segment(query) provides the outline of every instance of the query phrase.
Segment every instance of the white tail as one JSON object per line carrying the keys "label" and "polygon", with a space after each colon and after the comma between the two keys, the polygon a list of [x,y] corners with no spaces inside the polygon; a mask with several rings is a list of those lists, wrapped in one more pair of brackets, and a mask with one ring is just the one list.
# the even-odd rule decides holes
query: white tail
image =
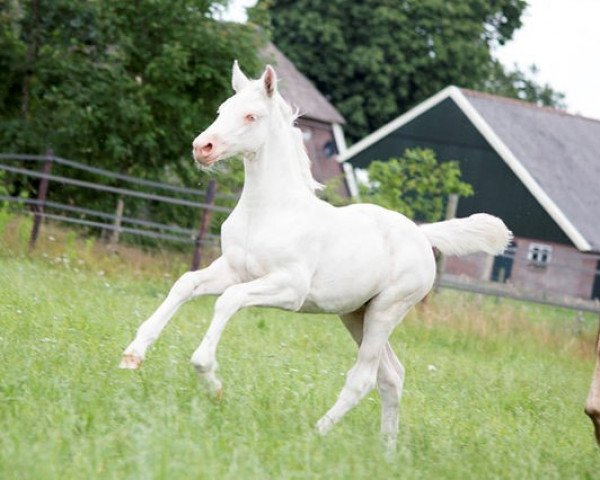
{"label": "white tail", "polygon": [[502,253],[512,238],[512,233],[505,225],[502,220],[494,216],[486,214],[475,214],[466,218],[449,220],[430,224],[425,224],[420,227],[433,246],[437,248],[443,253],[449,255],[464,255],[477,252],[483,252],[494,255]]}

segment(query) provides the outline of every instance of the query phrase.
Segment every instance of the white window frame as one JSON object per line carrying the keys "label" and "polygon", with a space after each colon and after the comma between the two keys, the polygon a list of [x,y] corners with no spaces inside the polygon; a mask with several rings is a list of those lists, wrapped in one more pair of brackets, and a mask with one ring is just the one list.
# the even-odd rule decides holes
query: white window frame
{"label": "white window frame", "polygon": [[528,248],[527,259],[530,265],[538,267],[547,267],[551,261],[552,257],[552,246],[546,244],[536,243],[531,243]]}

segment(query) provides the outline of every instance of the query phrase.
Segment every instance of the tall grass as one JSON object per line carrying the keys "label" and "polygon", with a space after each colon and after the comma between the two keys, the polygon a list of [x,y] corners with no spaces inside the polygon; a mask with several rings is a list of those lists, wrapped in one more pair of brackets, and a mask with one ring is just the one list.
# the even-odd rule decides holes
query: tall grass
{"label": "tall grass", "polygon": [[[32,224],[32,217],[11,213],[0,207],[0,248],[5,255],[24,256],[54,263],[67,264],[76,271],[81,270],[91,270],[108,275],[118,275],[123,274],[139,278],[173,277],[185,269],[191,264],[193,245],[183,252],[179,249],[170,248],[167,242],[163,248],[156,245],[152,248],[134,244],[136,236],[131,238],[129,242],[112,246],[83,230],[71,230],[51,221],[45,221],[34,250],[29,251],[28,245]],[[202,265],[206,265],[216,258],[218,251],[216,247],[205,247],[203,251]]]}
{"label": "tall grass", "polygon": [[395,478],[597,478],[600,460],[583,404],[591,376],[596,318],[588,314],[580,321],[569,311],[448,292],[435,296],[426,307],[412,311],[390,340],[407,370],[398,450],[394,459],[386,460],[378,438],[379,398],[374,391],[324,439],[314,433],[313,424],[335,400],[356,354],[354,345],[336,317],[325,315],[301,315],[266,309],[247,309],[236,315],[226,330],[219,351],[220,371],[225,387],[225,400],[215,403],[204,391],[188,361],[206,329],[212,310],[213,299],[199,299],[184,306],[151,351],[140,373],[116,369],[122,351],[139,325],[155,308],[184,264],[167,264],[172,277],[166,278],[148,259],[134,267],[136,260],[86,253],[85,245],[75,240],[72,256],[62,254],[56,241],[42,242],[34,258],[0,245],[0,479],[162,478],[166,479]]}

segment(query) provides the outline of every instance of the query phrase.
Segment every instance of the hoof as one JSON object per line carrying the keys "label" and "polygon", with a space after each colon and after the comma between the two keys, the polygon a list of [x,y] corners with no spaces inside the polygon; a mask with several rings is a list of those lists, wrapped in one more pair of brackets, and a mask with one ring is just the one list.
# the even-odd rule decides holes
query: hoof
{"label": "hoof", "polygon": [[332,428],[334,424],[332,420],[326,415],[319,420],[316,425],[316,430],[319,435],[323,436],[327,434]]}
{"label": "hoof", "polygon": [[221,402],[224,398],[224,389],[222,384],[220,380],[216,378],[210,379],[205,379],[205,386],[209,395],[211,399],[217,402]]}
{"label": "hoof", "polygon": [[219,402],[223,401],[224,397],[224,390],[222,386],[215,390],[213,394],[214,395],[214,399]]}
{"label": "hoof", "polygon": [[385,456],[388,461],[393,459],[396,453],[397,443],[397,439],[395,435],[383,435],[382,439],[384,448]]}
{"label": "hoof", "polygon": [[136,370],[140,368],[143,360],[139,357],[133,354],[124,354],[118,368],[132,370]]}

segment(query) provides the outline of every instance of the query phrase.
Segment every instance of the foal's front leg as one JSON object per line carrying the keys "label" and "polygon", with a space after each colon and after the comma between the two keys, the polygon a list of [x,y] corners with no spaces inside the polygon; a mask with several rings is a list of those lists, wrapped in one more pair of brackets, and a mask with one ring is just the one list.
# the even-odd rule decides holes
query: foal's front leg
{"label": "foal's front leg", "polygon": [[158,337],[169,321],[181,305],[187,301],[197,296],[202,295],[220,294],[228,287],[236,282],[236,278],[224,258],[220,257],[208,267],[199,271],[187,272],[176,281],[165,300],[147,320],[141,324],[133,341],[125,350],[119,368],[130,369],[136,369],[140,367],[147,349]]}
{"label": "foal's front leg", "polygon": [[198,372],[204,379],[210,391],[218,397],[222,396],[222,384],[215,374],[217,367],[216,352],[219,341],[225,327],[230,318],[241,308],[252,306],[267,306],[296,311],[301,307],[308,291],[308,280],[301,275],[294,275],[274,273],[246,283],[234,285],[226,289],[216,302],[213,319],[200,345],[193,354],[191,361]]}

